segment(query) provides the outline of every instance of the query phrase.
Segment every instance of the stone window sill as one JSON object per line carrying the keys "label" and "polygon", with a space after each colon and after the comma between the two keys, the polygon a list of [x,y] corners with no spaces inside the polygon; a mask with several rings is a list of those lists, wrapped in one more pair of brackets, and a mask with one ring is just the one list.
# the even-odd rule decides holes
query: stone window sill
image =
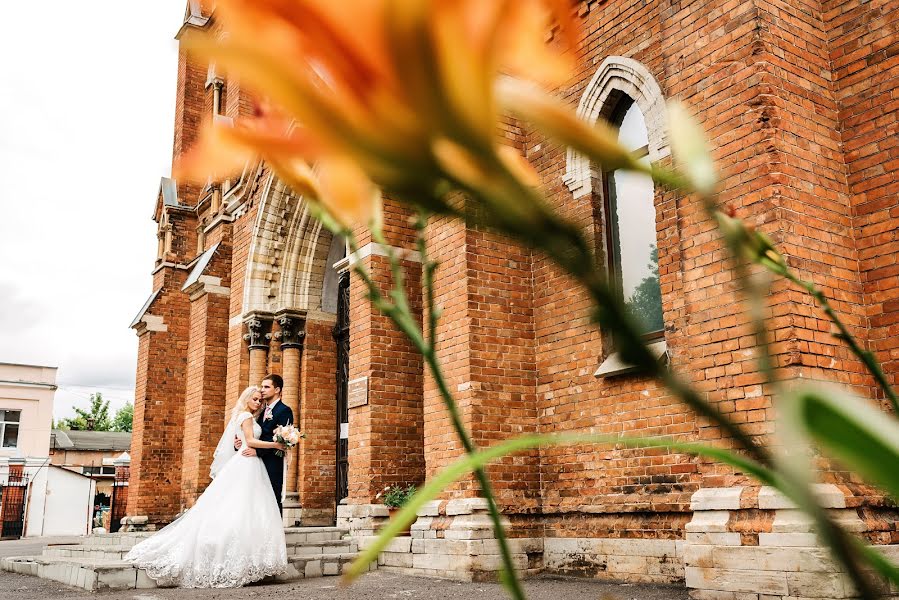
{"label": "stone window sill", "polygon": [[[601,379],[638,372],[638,367],[624,362],[619,352],[613,352],[604,360],[594,374],[594,376]],[[668,363],[667,341],[661,340],[648,345],[649,350],[664,364]]]}

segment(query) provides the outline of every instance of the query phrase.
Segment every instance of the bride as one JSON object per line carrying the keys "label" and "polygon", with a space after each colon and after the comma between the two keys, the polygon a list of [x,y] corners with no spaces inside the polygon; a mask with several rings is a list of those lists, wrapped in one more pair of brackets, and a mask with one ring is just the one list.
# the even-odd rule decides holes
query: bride
{"label": "bride", "polygon": [[256,420],[262,406],[261,393],[252,385],[241,394],[215,453],[211,471],[213,480],[191,509],[157,533],[133,547],[124,559],[145,570],[149,576],[161,585],[189,588],[215,588],[238,587],[284,571],[287,564],[285,536],[277,504],[265,469],[260,458],[238,454],[233,447],[234,435],[238,436],[243,445],[255,448],[286,449],[279,443],[258,441],[261,429]]}

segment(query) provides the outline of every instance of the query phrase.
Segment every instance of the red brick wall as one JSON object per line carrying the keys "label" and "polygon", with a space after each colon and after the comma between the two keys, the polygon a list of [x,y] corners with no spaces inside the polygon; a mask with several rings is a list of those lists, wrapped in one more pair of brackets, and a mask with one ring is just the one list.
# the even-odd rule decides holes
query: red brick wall
{"label": "red brick wall", "polygon": [[227,420],[242,390],[249,385],[249,356],[246,343],[243,339],[245,328],[241,320],[243,312],[243,296],[245,292],[245,282],[248,259],[254,224],[259,207],[254,203],[243,217],[234,223],[233,230],[232,256],[230,281],[231,287],[227,349],[227,378],[225,392],[226,411],[224,417]]}
{"label": "red brick wall", "polygon": [[187,298],[180,290],[186,275],[184,271],[168,267],[163,269],[164,288],[151,307],[150,313],[163,318],[167,331],[149,331],[140,336],[137,380],[133,426],[128,510],[130,515],[147,515],[153,523],[168,522],[181,510],[181,462],[184,437],[184,405],[190,307]]}
{"label": "red brick wall", "polygon": [[[885,2],[734,0],[667,3],[590,1],[580,4],[585,34],[577,74],[558,92],[574,107],[605,57],[626,56],[642,63],[659,83],[665,98],[678,98],[703,122],[721,172],[721,201],[775,239],[799,275],[820,284],[861,340],[878,353],[891,379],[899,376],[899,268],[897,264],[899,206],[894,189],[896,114],[892,73],[899,67],[895,11]],[[438,350],[449,385],[477,442],[483,446],[517,433],[583,430],[612,434],[681,436],[729,445],[717,430],[654,383],[634,374],[599,380],[592,373],[614,348],[589,321],[589,301],[579,288],[542,257],[499,238],[435,217],[426,230],[431,252],[441,263],[436,282],[437,301],[442,307]],[[196,380],[210,399],[220,389],[228,410],[249,379],[249,359],[241,319],[248,254],[266,173],[247,184],[247,206],[234,222],[226,341],[216,342],[208,319],[223,308],[194,303],[192,355],[187,369],[188,305],[175,291],[184,272],[165,268],[154,274],[154,289],[167,289],[150,313],[165,315],[168,333],[146,333],[140,340],[132,480],[133,514],[174,512],[182,491],[187,499],[203,486],[190,479],[209,467],[193,452],[194,434],[206,421],[192,412]],[[773,406],[751,353],[756,341],[743,311],[740,289],[718,235],[696,199],[656,190],[656,229],[667,342],[673,365],[723,411],[767,444],[773,428]],[[599,446],[547,449],[508,459],[490,469],[506,512],[546,514],[551,531],[667,537],[680,535],[691,493],[699,487],[744,484],[748,479],[724,467],[680,454]],[[369,377],[369,404],[350,411],[350,502],[371,502],[386,484],[418,482],[459,456],[461,449],[433,382],[408,340],[369,305],[360,281],[351,284],[351,378]],[[877,394],[858,363],[830,334],[830,326],[808,299],[779,281],[766,300],[781,377],[790,380],[832,380],[851,385],[864,396]],[[302,365],[301,422],[310,434],[299,461],[302,503],[324,506],[333,500],[333,339],[325,322],[309,321]],[[503,139],[521,149],[546,182],[549,201],[603,253],[602,192],[575,197],[563,183],[566,150],[513,121],[503,122]],[[180,59],[174,155],[189,147],[201,118],[206,67]],[[195,255],[196,214],[169,211],[176,232],[171,258],[185,263]],[[391,246],[413,248],[415,239],[406,208],[385,202],[385,233]],[[233,117],[251,111],[252,101],[236,82],[228,81],[225,112]],[[408,292],[417,314],[421,309],[419,264],[406,260]],[[392,281],[386,259],[375,254],[363,260],[385,291]],[[447,496],[476,496],[478,487],[467,477],[447,492]],[[160,443],[174,426],[185,428],[186,447]],[[266,361],[268,371],[282,372],[280,345],[272,343]],[[182,192],[182,203],[195,203],[198,190]],[[186,399],[190,410],[186,422],[175,405]],[[173,464],[185,482],[167,479]],[[216,362],[219,343],[228,355]],[[362,247],[372,240],[360,229]]]}
{"label": "red brick wall", "polygon": [[869,346],[883,365],[888,377],[895,386],[899,380],[899,267],[897,256],[899,245],[899,208],[897,176],[899,145],[896,138],[899,104],[896,100],[897,88],[894,75],[899,67],[897,24],[899,17],[895,7],[886,2],[842,2],[827,1],[821,3],[826,21],[831,67],[852,205],[853,231],[858,247],[858,264],[862,277]]}
{"label": "red brick wall", "polygon": [[306,320],[306,334],[301,362],[300,395],[300,412],[297,416],[299,428],[307,435],[295,453],[294,459],[300,459],[298,487],[301,506],[311,509],[329,509],[335,512],[336,484],[336,445],[337,429],[336,406],[336,345],[332,334],[333,322]]}
{"label": "red brick wall", "polygon": [[[422,359],[408,340],[389,319],[373,308],[367,300],[362,282],[353,274],[350,291],[350,380],[368,376],[368,405],[350,409],[349,475],[349,503],[370,503],[386,485],[420,483],[424,474],[422,396]],[[414,248],[414,231],[409,225],[409,211],[390,201],[385,201],[384,230],[388,245],[401,248]],[[420,263],[404,260],[406,288],[414,314],[421,315]],[[385,257],[373,255],[363,261],[385,294],[393,284],[389,263]],[[360,243],[367,244],[366,238],[360,235]]]}
{"label": "red brick wall", "polygon": [[[470,357],[468,351],[470,332],[470,320],[468,316],[466,229],[463,224],[444,217],[433,217],[428,224],[426,238],[431,259],[440,262],[434,280],[435,301],[443,312],[437,327],[437,353],[448,385],[462,413],[467,427],[471,426],[470,409],[472,396],[469,372]],[[424,428],[426,472],[429,479],[441,469],[463,454],[462,446],[456,434],[432,376],[428,370],[424,383]],[[474,495],[475,482],[469,477],[449,489],[446,495]]]}
{"label": "red brick wall", "polygon": [[[190,302],[190,332],[186,382],[181,498],[183,508],[189,508],[210,482],[209,470],[212,462],[212,456],[220,436],[225,414],[225,384],[229,296],[212,291],[204,293]],[[225,235],[203,275],[221,278],[221,287],[228,287],[231,267],[230,235]],[[222,238],[219,231],[215,237]],[[228,225],[219,229],[228,230]]]}
{"label": "red brick wall", "polygon": [[[536,432],[537,425],[534,327],[530,252],[498,236],[475,230],[468,230],[461,224],[438,218],[429,224],[427,235],[431,254],[441,263],[436,275],[434,299],[443,312],[438,331],[438,353],[450,390],[454,393],[464,422],[477,446],[485,446],[513,436]],[[507,509],[527,512],[538,508],[540,489],[537,450],[514,457],[506,457],[488,469],[500,502]],[[425,389],[426,464],[429,476],[459,457],[463,451],[436,385],[428,372]],[[479,495],[479,487],[473,477],[465,477],[445,495],[468,497]]]}
{"label": "red brick wall", "polygon": [[[173,159],[176,160],[193,145],[199,134],[200,127],[205,114],[205,83],[209,66],[189,57],[184,50],[179,50],[178,73],[175,103],[175,122],[173,152]],[[178,182],[178,195],[182,202],[188,204],[194,201],[202,186]]]}

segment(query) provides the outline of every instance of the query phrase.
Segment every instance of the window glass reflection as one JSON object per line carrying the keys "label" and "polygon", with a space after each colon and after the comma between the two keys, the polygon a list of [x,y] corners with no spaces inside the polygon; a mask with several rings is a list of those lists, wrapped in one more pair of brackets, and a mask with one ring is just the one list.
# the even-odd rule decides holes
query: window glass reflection
{"label": "window glass reflection", "polygon": [[[644,334],[660,333],[664,328],[658,266],[658,252],[656,244],[656,217],[654,203],[654,186],[650,176],[623,170],[618,170],[608,174],[609,209],[612,241],[613,274],[625,304],[637,319]],[[636,104],[627,99],[629,106],[620,121],[619,140],[643,160],[648,162],[646,149],[648,140],[644,119]]]}

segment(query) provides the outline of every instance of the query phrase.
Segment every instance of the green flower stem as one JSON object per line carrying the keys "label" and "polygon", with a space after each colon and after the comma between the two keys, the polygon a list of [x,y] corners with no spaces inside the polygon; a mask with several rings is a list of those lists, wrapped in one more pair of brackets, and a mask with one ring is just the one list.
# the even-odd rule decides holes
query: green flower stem
{"label": "green flower stem", "polygon": [[[782,275],[804,287],[822,303],[831,318],[842,325],[837,315],[830,308],[820,290],[793,277],[780,257],[775,262],[768,252],[767,239],[748,229],[742,221],[728,218],[718,211],[711,197],[703,197],[702,202],[706,211],[715,221],[732,256],[737,279],[746,282],[745,293],[749,301],[750,315],[758,347],[758,358],[760,370],[771,385],[777,387],[778,379],[771,357],[770,345],[765,319],[765,303],[766,287],[754,279],[743,259],[748,259],[766,268],[770,272]],[[863,569],[863,555],[856,552],[857,542],[840,527],[820,505],[807,484],[806,473],[795,473],[790,477],[790,467],[784,463],[777,488],[800,506],[814,520],[818,534],[831,551],[835,559],[844,566],[862,598],[873,600],[877,595]],[[851,347],[856,341],[842,328]]]}
{"label": "green flower stem", "polygon": [[345,573],[345,578],[350,581],[367,571],[369,563],[377,557],[395,535],[415,519],[417,511],[427,502],[435,498],[448,486],[471,471],[484,467],[494,460],[522,451],[545,446],[569,446],[581,444],[598,444],[621,445],[636,448],[665,448],[691,454],[699,454],[733,466],[738,470],[751,474],[762,482],[781,488],[776,474],[770,469],[733,451],[694,442],[681,442],[667,438],[628,438],[597,434],[570,433],[566,434],[531,434],[508,439],[465,456],[445,467],[423,486],[373,542],[363,550]]}
{"label": "green flower stem", "polygon": [[[851,553],[860,549],[876,568],[893,582],[899,585],[899,570],[881,555],[871,556],[875,551],[837,526],[824,509],[820,508],[807,487],[796,484],[782,474],[736,452],[713,446],[692,442],[681,442],[668,438],[630,438],[596,434],[570,433],[566,434],[536,434],[516,437],[472,453],[447,466],[423,486],[373,543],[360,554],[344,575],[349,581],[367,571],[369,563],[377,557],[395,535],[414,520],[417,511],[427,502],[435,498],[448,486],[469,472],[483,467],[499,458],[530,449],[549,446],[573,446],[583,444],[598,444],[621,445],[633,448],[660,448],[707,457],[749,474],[764,484],[776,488],[813,517],[820,536],[833,548],[839,548],[838,558],[842,563],[845,558],[850,566],[858,564],[858,558]],[[853,581],[865,600],[874,600],[877,596],[867,581],[853,577]]]}
{"label": "green flower stem", "polygon": [[839,330],[835,337],[846,343],[851,350],[866,366],[892,404],[894,417],[899,418],[899,398],[887,379],[880,365],[872,352],[862,349],[857,341],[831,306],[823,291],[812,283],[800,279],[791,271],[787,269],[783,276],[791,282],[807,291],[816,301]]}
{"label": "green flower stem", "polygon": [[[400,330],[408,337],[427,363],[455,430],[467,455],[472,455],[478,451],[463,422],[457,405],[449,389],[436,353],[436,327],[439,315],[434,305],[433,274],[437,265],[427,262],[426,245],[423,238],[423,231],[426,221],[426,216],[422,213],[416,221],[418,236],[417,242],[423,263],[428,315],[428,341],[424,337],[411,311],[404,287],[404,275],[400,262],[392,248],[387,244],[380,231],[372,230],[373,239],[385,247],[394,281],[390,295],[392,303],[386,300],[366,269],[359,262],[354,268],[368,288],[368,299],[395,323]],[[524,592],[516,573],[499,511],[489,479],[483,467],[476,467],[474,472],[486,501],[503,562],[502,582],[515,600],[525,600]],[[346,234],[353,252],[357,251],[358,246],[352,235]]]}
{"label": "green flower stem", "polygon": [[531,229],[527,223],[492,222],[492,225],[546,253],[560,266],[587,289],[597,308],[593,318],[602,329],[614,335],[623,359],[660,381],[695,411],[720,427],[756,460],[764,464],[771,464],[770,455],[736,424],[728,418],[670,370],[661,364],[649,350],[636,324],[603,275],[580,231],[559,219],[549,210],[536,192],[520,183],[512,174],[506,172],[507,185],[499,189],[504,198],[485,200],[495,206],[501,206],[516,198],[518,202],[530,202],[543,209],[542,220]]}

